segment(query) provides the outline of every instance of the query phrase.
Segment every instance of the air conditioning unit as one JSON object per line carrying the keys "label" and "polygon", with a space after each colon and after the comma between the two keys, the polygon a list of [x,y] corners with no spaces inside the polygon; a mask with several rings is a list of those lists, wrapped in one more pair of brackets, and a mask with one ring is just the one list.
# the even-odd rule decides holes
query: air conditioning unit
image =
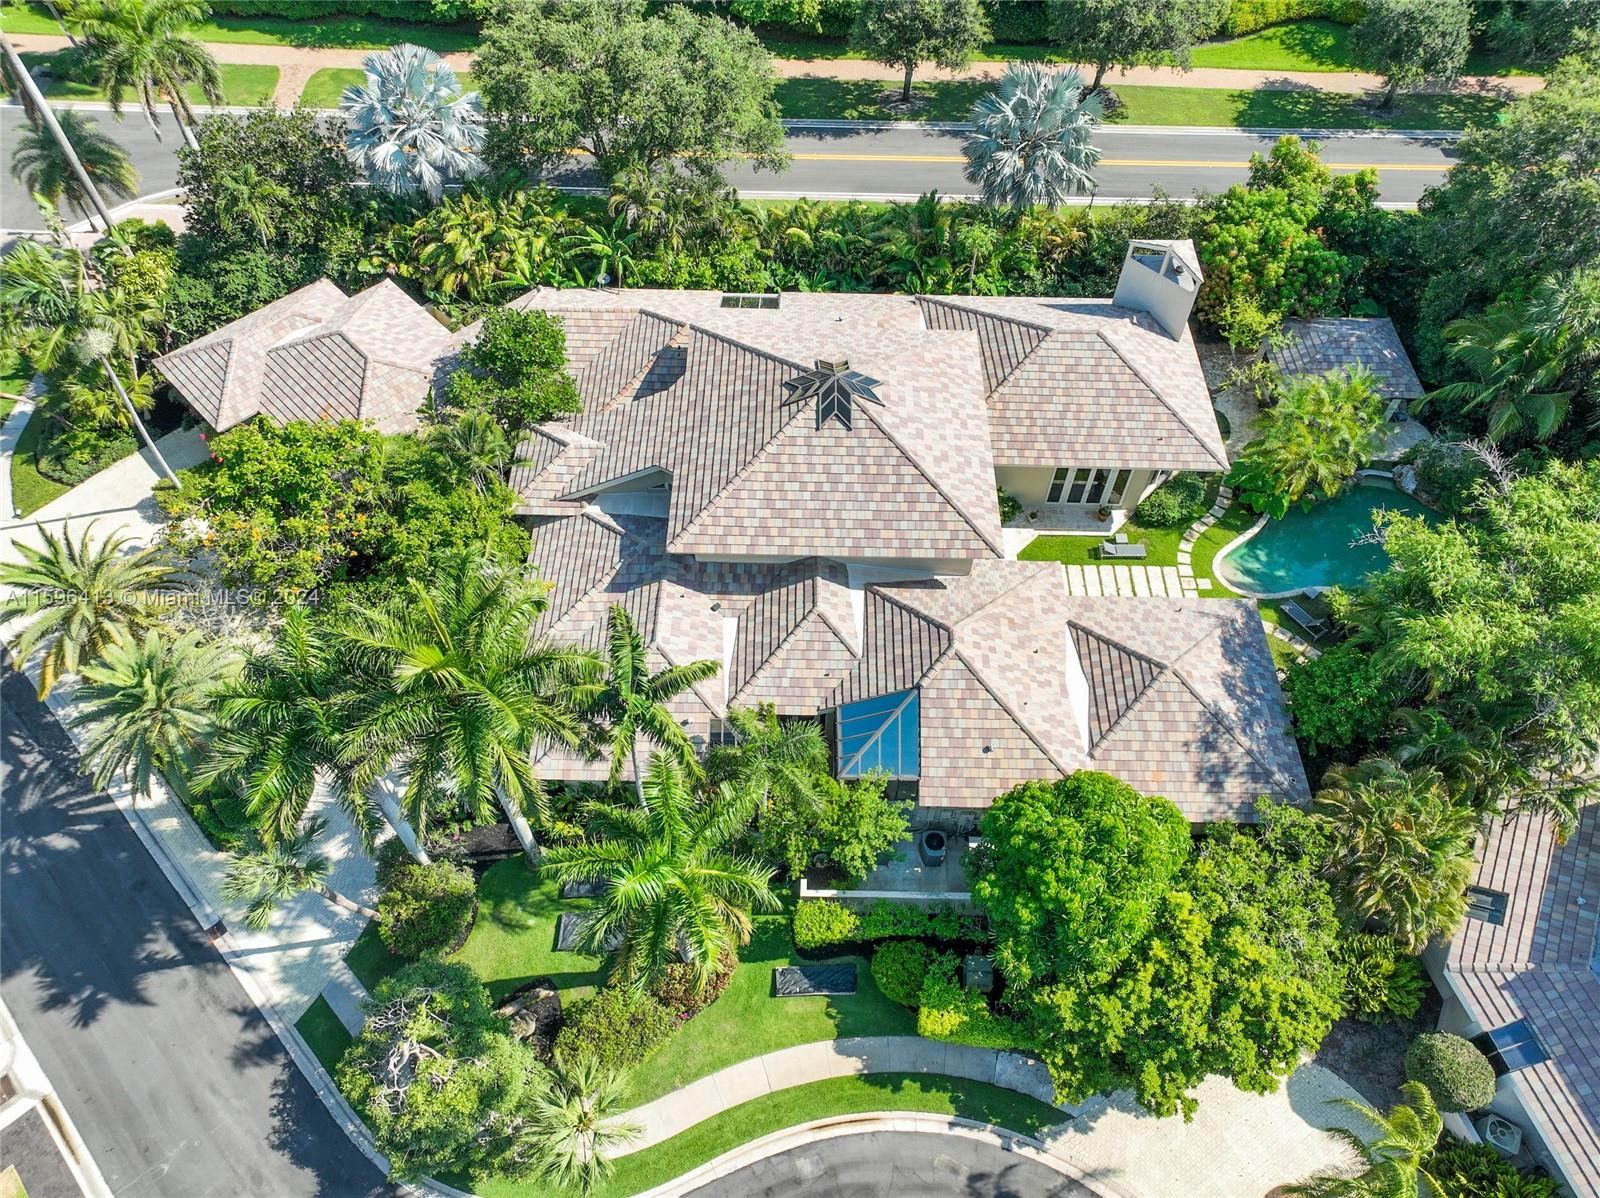
{"label": "air conditioning unit", "polygon": [[1520,1127],[1498,1115],[1490,1113],[1477,1120],[1475,1126],[1483,1140],[1491,1145],[1505,1156],[1512,1157],[1520,1150],[1523,1134]]}

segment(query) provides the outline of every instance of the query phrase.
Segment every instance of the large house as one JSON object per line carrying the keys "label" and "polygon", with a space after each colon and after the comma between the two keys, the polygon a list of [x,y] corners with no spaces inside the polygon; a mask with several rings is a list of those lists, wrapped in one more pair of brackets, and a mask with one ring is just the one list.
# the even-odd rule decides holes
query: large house
{"label": "large house", "polygon": [[[630,611],[657,663],[715,660],[721,671],[678,700],[673,711],[694,743],[707,746],[726,736],[729,707],[772,703],[781,715],[822,719],[842,778],[885,769],[925,822],[961,823],[1015,783],[1097,767],[1171,799],[1195,822],[1251,819],[1259,796],[1305,798],[1308,788],[1254,604],[1197,598],[1070,596],[1059,564],[1013,560],[1000,514],[999,487],[1018,499],[1034,526],[1103,531],[1173,471],[1222,471],[1229,464],[1187,322],[1201,274],[1190,242],[1134,242],[1113,300],[538,289],[513,303],[561,317],[583,414],[536,428],[519,448],[510,480],[533,535],[532,563],[555,586],[537,634],[597,644],[612,604]],[[359,324],[344,313],[373,308],[375,288],[350,299],[323,283],[297,293],[157,362],[201,414],[363,415],[394,431],[411,427],[417,404],[373,397],[375,369],[407,370],[418,402],[448,349],[389,293],[403,337],[345,336],[338,353],[308,350]],[[607,766],[555,748],[537,761],[546,778],[573,781],[604,778]],[[273,381],[293,364],[305,380],[291,408]],[[335,357],[352,364],[324,380],[311,367]]]}

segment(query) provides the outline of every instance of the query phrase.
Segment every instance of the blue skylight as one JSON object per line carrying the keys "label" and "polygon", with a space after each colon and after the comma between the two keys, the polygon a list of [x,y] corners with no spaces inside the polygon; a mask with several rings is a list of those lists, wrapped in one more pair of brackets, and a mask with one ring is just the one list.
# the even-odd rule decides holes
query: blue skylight
{"label": "blue skylight", "polygon": [[920,775],[920,723],[918,690],[913,689],[841,706],[838,712],[838,777],[855,779],[875,770],[885,770],[894,778],[915,779]]}

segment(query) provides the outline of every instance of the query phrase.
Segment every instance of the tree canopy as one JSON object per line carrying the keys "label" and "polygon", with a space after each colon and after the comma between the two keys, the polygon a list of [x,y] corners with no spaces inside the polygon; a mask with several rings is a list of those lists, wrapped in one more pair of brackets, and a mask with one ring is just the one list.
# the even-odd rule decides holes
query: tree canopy
{"label": "tree canopy", "polygon": [[1413,89],[1426,80],[1449,81],[1456,77],[1465,63],[1470,46],[1470,28],[1473,16],[1472,0],[1366,0],[1364,16],[1351,33],[1352,48],[1357,65],[1385,77],[1384,106],[1391,104],[1399,91]]}
{"label": "tree canopy", "polygon": [[1090,90],[1098,90],[1110,66],[1151,65],[1171,61],[1186,68],[1193,46],[1216,31],[1226,7],[1226,0],[1048,0],[1052,38],[1068,61],[1091,64],[1096,68]]}
{"label": "tree canopy", "polygon": [[904,74],[901,102],[911,101],[913,74],[918,63],[928,61],[955,71],[967,66],[990,32],[980,0],[863,0],[849,38],[850,48],[886,65],[902,67]]}

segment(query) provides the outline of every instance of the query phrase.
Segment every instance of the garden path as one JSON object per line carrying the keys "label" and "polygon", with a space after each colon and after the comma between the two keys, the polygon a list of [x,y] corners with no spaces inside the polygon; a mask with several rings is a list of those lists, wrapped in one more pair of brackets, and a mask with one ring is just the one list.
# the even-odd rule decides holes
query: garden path
{"label": "garden path", "polygon": [[35,405],[34,397],[42,390],[42,379],[36,374],[23,393],[23,398],[16,403],[0,427],[0,519],[9,522],[14,518],[15,509],[11,483],[11,459],[23,431],[32,415]]}

